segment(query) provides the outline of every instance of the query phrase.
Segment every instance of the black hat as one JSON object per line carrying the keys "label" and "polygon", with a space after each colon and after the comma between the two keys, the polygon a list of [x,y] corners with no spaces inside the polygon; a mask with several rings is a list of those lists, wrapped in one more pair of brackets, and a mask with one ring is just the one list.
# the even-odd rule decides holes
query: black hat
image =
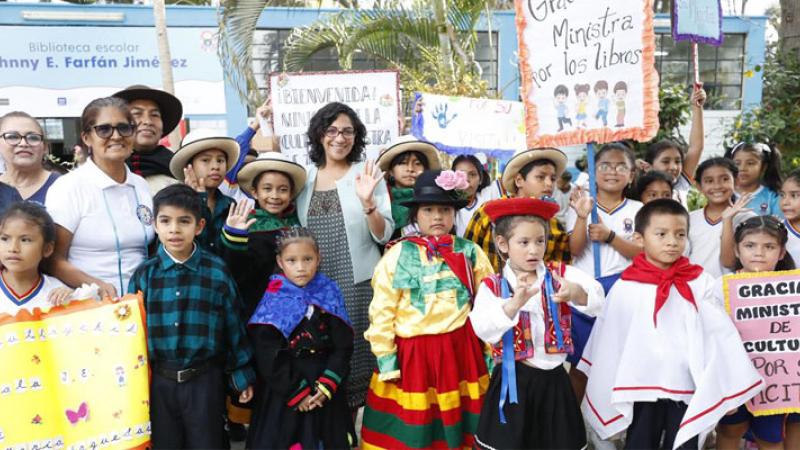
{"label": "black hat", "polygon": [[162,90],[154,89],[144,85],[132,85],[114,94],[111,96],[123,99],[129,102],[136,100],[150,100],[154,102],[158,105],[161,115],[163,126],[163,132],[162,137],[166,136],[175,129],[182,117],[183,112],[182,105],[179,99],[171,94]]}
{"label": "black hat", "polygon": [[[428,170],[420,174],[415,183],[412,199],[401,203],[402,206],[408,207],[425,204],[437,204],[450,205],[457,209],[465,207],[468,202],[466,195],[461,189],[451,188],[453,177],[462,177],[463,172],[432,170]],[[450,189],[445,189],[445,187],[451,187]]]}

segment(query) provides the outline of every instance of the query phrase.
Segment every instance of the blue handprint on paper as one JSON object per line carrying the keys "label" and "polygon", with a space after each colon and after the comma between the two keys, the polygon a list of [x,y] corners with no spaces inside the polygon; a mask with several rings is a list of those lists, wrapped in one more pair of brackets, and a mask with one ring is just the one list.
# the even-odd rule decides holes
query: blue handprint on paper
{"label": "blue handprint on paper", "polygon": [[437,121],[439,127],[443,129],[447,127],[451,121],[456,118],[458,114],[454,114],[448,119],[447,115],[448,105],[446,104],[438,104],[434,109],[432,113],[432,117]]}

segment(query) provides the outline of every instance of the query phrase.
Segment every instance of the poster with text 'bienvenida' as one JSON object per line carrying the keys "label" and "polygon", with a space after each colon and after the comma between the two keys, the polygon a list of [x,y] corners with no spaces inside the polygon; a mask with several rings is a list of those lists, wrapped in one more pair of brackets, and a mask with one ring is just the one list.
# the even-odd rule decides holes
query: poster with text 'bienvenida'
{"label": "poster with text 'bienvenida'", "polygon": [[292,73],[274,73],[270,75],[270,93],[273,112],[274,133],[280,137],[280,149],[300,164],[308,164],[309,141],[307,136],[310,120],[319,109],[332,102],[344,103],[354,110],[366,128],[366,156],[370,159],[376,159],[382,149],[388,146],[399,134],[399,72],[395,70],[373,70],[367,71],[312,72]]}
{"label": "poster with text 'bienvenida'", "polygon": [[654,137],[658,129],[658,75],[654,66],[654,37],[652,0],[516,0],[517,29],[527,141],[529,147],[574,145],[592,142],[602,143],[626,139],[645,141]]}
{"label": "poster with text 'bienvenida'", "polygon": [[150,442],[148,371],[143,309],[141,297],[129,295],[117,303],[89,300],[77,302],[42,313],[37,309],[33,315],[23,311],[15,317],[0,314],[0,449],[80,450],[145,448]]}

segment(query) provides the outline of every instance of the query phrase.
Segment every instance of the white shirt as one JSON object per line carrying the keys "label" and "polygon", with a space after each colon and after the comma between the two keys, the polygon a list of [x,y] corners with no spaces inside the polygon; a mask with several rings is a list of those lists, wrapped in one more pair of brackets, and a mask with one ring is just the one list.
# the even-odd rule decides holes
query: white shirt
{"label": "white shirt", "polygon": [[[504,334],[519,322],[519,312],[512,318],[508,318],[503,309],[504,300],[495,296],[489,287],[481,283],[475,298],[473,309],[470,314],[470,320],[477,336],[482,340],[489,343],[495,344],[501,341]],[[545,342],[544,337],[546,330],[545,319],[541,299],[541,291],[529,299],[520,310],[530,313],[531,330],[534,349],[533,357],[527,359],[526,363],[534,367],[546,370],[550,370],[562,364],[566,359],[566,353],[547,353],[545,349]],[[571,266],[566,266],[564,278],[581,286],[587,293],[587,305],[572,304],[578,311],[594,317],[601,309],[605,296],[602,286],[589,275]],[[516,276],[507,264],[503,270],[503,274],[512,289],[516,287],[517,281]],[[537,270],[537,284],[543,280],[545,267],[541,262]]]}
{"label": "white shirt", "polygon": [[688,211],[688,194],[692,187],[692,184],[684,173],[681,173],[678,178],[673,187],[673,198],[684,206]]}
{"label": "white shirt", "polygon": [[12,315],[16,315],[20,310],[25,309],[31,313],[36,308],[46,311],[50,309],[51,305],[48,300],[49,293],[54,289],[65,286],[62,282],[55,278],[42,274],[39,283],[27,293],[16,293],[6,284],[4,279],[0,278],[0,314],[5,313]]}
{"label": "white shirt", "polygon": [[[641,209],[643,203],[626,198],[618,207],[611,211],[606,211],[598,206],[598,215],[603,224],[616,233],[616,237],[631,241],[633,237],[636,213]],[[622,272],[632,261],[625,257],[614,249],[610,244],[600,243],[600,249],[601,277],[617,274]],[[573,255],[573,266],[588,274],[594,274],[593,241],[588,239],[588,227],[585,231],[587,238],[587,242],[583,252],[578,255]],[[572,234],[577,219],[577,214],[574,209],[570,208],[567,215],[567,231]]]}
{"label": "white shirt", "polygon": [[459,237],[464,237],[464,234],[469,223],[475,212],[485,203],[491,200],[499,199],[502,195],[499,183],[499,181],[494,181],[485,188],[477,193],[475,200],[472,205],[459,209],[456,213],[455,225],[456,227],[456,232]]}
{"label": "white shirt", "polygon": [[788,220],[784,220],[784,225],[786,226],[788,233],[788,240],[786,246],[786,250],[791,256],[795,264],[796,268],[800,268],[800,231],[794,228],[794,227]]}
{"label": "white shirt", "polygon": [[559,206],[559,211],[555,216],[560,223],[564,226],[566,226],[566,219],[568,212],[570,208],[570,196],[572,192],[575,188],[574,184],[570,183],[569,189],[567,192],[563,192],[560,188],[556,187],[553,192],[553,198]]}
{"label": "white shirt", "polygon": [[153,225],[154,219],[153,206],[147,182],[126,167],[126,182],[117,183],[88,159],[86,163],[75,170],[57,179],[48,192],[46,199],[46,207],[56,223],[74,235],[68,253],[69,262],[87,274],[114,285],[120,295],[126,293],[129,280],[135,269],[147,258],[147,246],[154,236]]}
{"label": "white shirt", "polygon": [[[692,263],[702,266],[706,272],[713,277],[717,278],[725,274],[731,273],[731,270],[724,268],[720,262],[720,255],[721,239],[723,224],[721,219],[715,223],[710,222],[705,215],[705,208],[690,212],[689,229],[689,241],[686,254]],[[751,212],[741,212],[734,217],[734,228],[745,219],[756,215]]]}

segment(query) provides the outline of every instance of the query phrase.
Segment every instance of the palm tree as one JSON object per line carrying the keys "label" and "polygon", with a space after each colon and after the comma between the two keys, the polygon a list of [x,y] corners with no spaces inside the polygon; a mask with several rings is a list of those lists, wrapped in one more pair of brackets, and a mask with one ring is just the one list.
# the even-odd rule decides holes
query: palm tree
{"label": "palm tree", "polygon": [[[477,42],[476,25],[482,13],[489,8],[485,0],[415,0],[409,7],[397,0],[377,0],[373,9],[343,11],[329,15],[307,26],[295,29],[287,39],[284,48],[284,71],[301,71],[317,52],[333,49],[337,50],[339,66],[344,70],[352,69],[354,56],[360,53],[376,60],[388,67],[399,69],[405,90],[425,90],[453,95],[485,96],[488,84],[480,79],[480,67],[475,61],[474,52]],[[227,74],[237,87],[241,96],[254,104],[260,100],[253,73],[250,49],[257,19],[268,0],[229,0],[221,15],[220,26],[220,54]]]}

